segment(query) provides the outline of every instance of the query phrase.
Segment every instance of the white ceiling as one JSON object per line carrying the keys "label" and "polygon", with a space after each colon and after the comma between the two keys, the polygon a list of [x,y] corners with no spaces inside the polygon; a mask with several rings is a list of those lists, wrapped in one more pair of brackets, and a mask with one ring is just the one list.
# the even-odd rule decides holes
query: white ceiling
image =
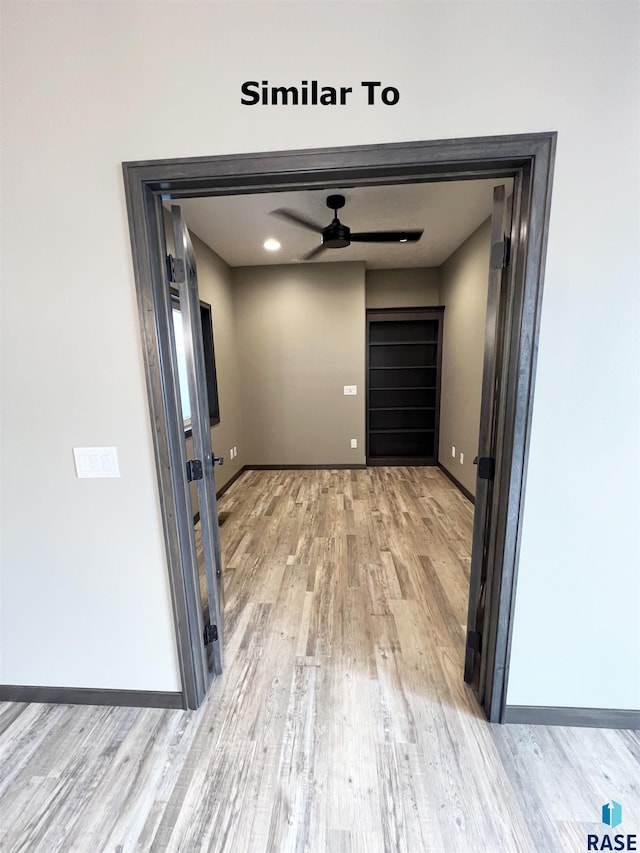
{"label": "white ceiling", "polygon": [[[179,201],[189,228],[232,267],[277,264],[297,262],[320,242],[320,236],[269,214],[277,208],[287,208],[313,220],[323,227],[329,224],[333,215],[326,205],[326,196],[331,193],[342,193],[346,199],[345,207],[338,214],[341,222],[356,231],[424,229],[424,234],[418,243],[394,244],[353,244],[343,249],[328,249],[312,262],[364,261],[369,269],[440,266],[466,238],[491,214],[492,188],[503,179],[364,187],[183,199]],[[266,238],[276,238],[282,245],[281,251],[269,252],[262,247]]]}

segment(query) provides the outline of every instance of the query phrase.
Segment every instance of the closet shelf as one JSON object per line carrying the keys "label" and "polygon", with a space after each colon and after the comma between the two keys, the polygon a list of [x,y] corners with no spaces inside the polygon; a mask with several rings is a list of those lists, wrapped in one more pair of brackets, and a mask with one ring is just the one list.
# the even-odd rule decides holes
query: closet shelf
{"label": "closet shelf", "polygon": [[387,428],[383,429],[369,429],[370,434],[393,434],[416,433],[432,433],[436,430],[432,428]]}
{"label": "closet shelf", "polygon": [[443,309],[425,309],[368,309],[367,314],[368,376],[367,399],[368,410],[367,460],[372,464],[411,465],[437,465],[441,341]]}
{"label": "closet shelf", "polygon": [[395,346],[428,345],[437,345],[438,341],[436,340],[426,340],[406,341],[399,340],[395,341],[378,342],[370,341],[368,346]]}
{"label": "closet shelf", "polygon": [[391,406],[381,407],[375,406],[377,407],[369,407],[369,412],[378,411],[435,411],[435,406]]}
{"label": "closet shelf", "polygon": [[374,387],[370,386],[369,391],[391,391],[410,390],[408,391],[417,390],[436,390],[436,386],[399,386],[396,385],[392,386]]}
{"label": "closet shelf", "polygon": [[376,366],[370,365],[370,370],[392,370],[415,369],[435,369],[437,365],[427,364],[421,364],[399,365]]}

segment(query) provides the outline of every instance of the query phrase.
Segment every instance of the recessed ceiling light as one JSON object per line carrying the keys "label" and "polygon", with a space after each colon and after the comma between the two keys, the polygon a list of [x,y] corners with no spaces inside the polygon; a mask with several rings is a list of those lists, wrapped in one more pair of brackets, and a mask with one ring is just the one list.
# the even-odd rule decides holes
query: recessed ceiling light
{"label": "recessed ceiling light", "polygon": [[264,243],[264,248],[269,251],[276,251],[280,249],[281,245],[279,241],[272,238],[268,238]]}

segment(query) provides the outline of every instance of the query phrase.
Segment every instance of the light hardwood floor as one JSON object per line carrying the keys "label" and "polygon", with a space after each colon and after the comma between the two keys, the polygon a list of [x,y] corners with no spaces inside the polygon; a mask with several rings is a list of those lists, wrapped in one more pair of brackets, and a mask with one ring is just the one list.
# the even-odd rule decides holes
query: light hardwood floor
{"label": "light hardwood floor", "polygon": [[248,472],[224,495],[219,508],[229,515],[221,529],[226,581],[226,670],[198,712],[12,704],[0,704],[0,851],[227,851],[301,851],[339,853],[497,851],[584,851],[587,832],[601,832],[600,806],[613,797],[639,816],[640,738],[637,733],[606,730],[487,725],[462,677],[472,506],[436,468],[377,468],[357,471]]}

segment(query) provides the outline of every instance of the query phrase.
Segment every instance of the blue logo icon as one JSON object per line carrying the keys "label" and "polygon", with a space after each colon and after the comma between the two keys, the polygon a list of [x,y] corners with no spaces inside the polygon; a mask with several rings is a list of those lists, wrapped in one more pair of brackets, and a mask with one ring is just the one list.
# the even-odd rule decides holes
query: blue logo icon
{"label": "blue logo icon", "polygon": [[617,801],[611,801],[611,803],[607,803],[602,806],[602,822],[607,825],[613,828],[617,827],[622,821],[622,807]]}

